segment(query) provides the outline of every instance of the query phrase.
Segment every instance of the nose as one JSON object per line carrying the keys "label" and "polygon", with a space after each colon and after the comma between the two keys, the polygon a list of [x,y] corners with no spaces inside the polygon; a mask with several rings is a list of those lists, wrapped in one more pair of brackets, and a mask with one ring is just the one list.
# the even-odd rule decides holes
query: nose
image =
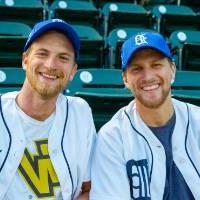
{"label": "nose", "polygon": [[55,69],[57,65],[56,57],[52,56],[50,56],[46,59],[45,64],[45,66],[46,68]]}
{"label": "nose", "polygon": [[142,80],[146,81],[150,81],[154,80],[155,76],[155,75],[152,69],[149,68],[145,68],[143,69]]}

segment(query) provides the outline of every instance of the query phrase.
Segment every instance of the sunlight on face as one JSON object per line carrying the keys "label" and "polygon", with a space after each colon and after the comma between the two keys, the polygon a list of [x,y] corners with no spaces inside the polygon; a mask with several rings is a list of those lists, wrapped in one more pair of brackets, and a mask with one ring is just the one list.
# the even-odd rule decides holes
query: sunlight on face
{"label": "sunlight on face", "polygon": [[175,67],[173,63],[172,63],[165,57],[160,53],[152,49],[143,49],[136,53],[132,59],[128,67],[124,73],[123,78],[126,85],[134,94],[136,99],[137,105],[142,105],[148,108],[156,108],[160,107],[163,103],[167,101],[171,95],[171,81],[172,75],[175,71]]}
{"label": "sunlight on face", "polygon": [[53,97],[59,94],[65,87],[68,82],[73,76],[76,71],[77,67],[74,60],[74,50],[70,42],[66,37],[66,36],[60,33],[54,31],[50,31],[37,39],[31,46],[27,53],[25,53],[23,60],[26,69],[26,73],[28,81],[32,88],[40,95],[44,98],[48,98]]}

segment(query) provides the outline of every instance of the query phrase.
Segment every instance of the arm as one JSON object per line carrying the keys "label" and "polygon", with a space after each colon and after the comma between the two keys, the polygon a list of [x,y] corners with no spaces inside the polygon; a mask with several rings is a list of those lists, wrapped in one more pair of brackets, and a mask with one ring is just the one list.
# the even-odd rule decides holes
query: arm
{"label": "arm", "polygon": [[89,192],[91,188],[91,182],[84,182],[82,185],[82,191],[80,195],[78,196],[77,200],[89,200]]}
{"label": "arm", "polygon": [[94,153],[92,162],[91,179],[92,183],[90,195],[90,200],[130,200],[130,188],[126,170],[126,162],[124,158],[124,153],[123,142],[121,137],[120,130],[109,126],[106,128],[104,128],[99,132]]}
{"label": "arm", "polygon": [[89,133],[87,137],[87,151],[85,160],[87,160],[87,168],[86,173],[84,177],[84,179],[82,183],[81,192],[77,198],[76,200],[89,200],[89,194],[91,187],[91,163],[93,152],[94,147],[96,139],[96,135],[97,137],[95,126],[93,120],[91,109],[90,110],[89,114],[90,118],[90,127],[88,128],[89,132],[87,133]]}

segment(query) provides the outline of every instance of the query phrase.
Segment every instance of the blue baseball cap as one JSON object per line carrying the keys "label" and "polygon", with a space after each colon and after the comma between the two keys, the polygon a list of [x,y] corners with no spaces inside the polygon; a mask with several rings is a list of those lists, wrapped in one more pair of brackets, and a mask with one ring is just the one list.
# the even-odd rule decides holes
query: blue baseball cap
{"label": "blue baseball cap", "polygon": [[59,19],[49,19],[51,20],[46,20],[38,23],[34,26],[28,37],[28,38],[24,47],[24,52],[29,48],[33,41],[39,37],[46,32],[52,30],[56,30],[61,32],[65,34],[66,36],[71,42],[74,49],[75,54],[75,58],[77,61],[79,54],[80,44],[80,40],[76,32],[72,27],[72,26],[63,20]]}
{"label": "blue baseball cap", "polygon": [[121,58],[122,62],[122,69],[123,71],[126,70],[127,66],[134,55],[137,52],[142,49],[149,48],[155,49],[156,50],[163,54],[166,58],[167,57],[172,60],[172,56],[168,45],[164,38],[161,34],[154,32],[140,32],[134,35],[130,38],[125,41],[122,46]]}

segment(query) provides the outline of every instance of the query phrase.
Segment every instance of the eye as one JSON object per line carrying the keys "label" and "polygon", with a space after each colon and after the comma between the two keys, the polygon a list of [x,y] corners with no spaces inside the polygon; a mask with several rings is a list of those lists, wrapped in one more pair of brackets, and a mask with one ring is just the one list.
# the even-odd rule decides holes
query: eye
{"label": "eye", "polygon": [[158,69],[162,67],[162,64],[160,63],[154,63],[153,66],[153,68]]}
{"label": "eye", "polygon": [[64,56],[59,57],[63,60],[69,60],[69,57],[65,56]]}
{"label": "eye", "polygon": [[60,55],[59,58],[62,62],[67,62],[71,60],[70,56],[66,55]]}
{"label": "eye", "polygon": [[131,68],[131,72],[138,72],[142,70],[142,67],[138,66],[132,66]]}
{"label": "eye", "polygon": [[42,57],[44,57],[48,55],[48,53],[46,52],[36,52],[36,55]]}

